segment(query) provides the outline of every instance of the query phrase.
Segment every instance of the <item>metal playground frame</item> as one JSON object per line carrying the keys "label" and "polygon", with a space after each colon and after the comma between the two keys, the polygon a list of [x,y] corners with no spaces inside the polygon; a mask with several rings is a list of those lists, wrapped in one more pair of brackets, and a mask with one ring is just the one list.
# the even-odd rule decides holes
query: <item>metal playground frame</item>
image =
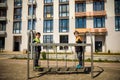
{"label": "metal playground frame", "polygon": [[[83,46],[84,49],[86,46],[90,46],[91,48],[91,68],[90,66],[91,70],[91,78],[93,78],[93,66],[94,68],[93,63],[93,45],[92,34],[90,32],[86,32],[84,36],[87,35],[89,35],[91,40],[91,43],[86,44],[88,43],[85,44],[85,43],[78,44],[74,43],[39,43],[41,44],[32,43],[33,37],[33,31],[31,31],[31,43],[28,45],[32,46],[29,48],[31,48],[30,53],[31,53],[31,57],[33,60],[33,65],[34,65],[34,57],[33,53],[35,52],[35,46],[45,46],[46,48],[46,52],[48,53],[47,60],[47,67],[46,67],[48,70],[48,72],[50,68],[49,63],[49,48],[47,48],[52,46],[55,54],[56,56],[56,60],[55,58],[56,64],[56,70],[55,68],[56,73],[59,73],[60,72],[59,69],[60,68],[58,64],[58,60],[57,47],[59,46],[63,46],[63,47],[67,46],[71,47],[76,46]],[[27,80],[30,78],[30,56],[28,52],[27,55]],[[65,51],[65,66],[63,67],[68,68],[67,65],[67,56],[66,49],[64,49]],[[85,57],[83,52],[82,56],[83,60],[82,59],[83,63],[83,68],[85,68],[84,62],[85,64],[84,57]],[[34,66],[33,66],[33,70],[34,70]],[[74,61],[73,59],[72,61]]]}

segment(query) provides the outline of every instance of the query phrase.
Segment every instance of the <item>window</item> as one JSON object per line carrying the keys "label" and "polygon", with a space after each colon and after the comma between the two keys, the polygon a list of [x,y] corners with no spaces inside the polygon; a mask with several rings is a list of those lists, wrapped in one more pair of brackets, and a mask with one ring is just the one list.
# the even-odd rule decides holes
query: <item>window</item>
{"label": "window", "polygon": [[52,3],[54,1],[52,0],[44,0],[44,3]]}
{"label": "window", "polygon": [[31,20],[28,20],[28,30],[35,30],[36,22],[36,20],[33,20],[33,25],[31,27]]}
{"label": "window", "polygon": [[21,6],[22,4],[22,0],[14,0],[14,5],[17,6]]}
{"label": "window", "polygon": [[44,20],[44,28],[43,32],[46,33],[54,32],[53,31],[53,20]]}
{"label": "window", "polygon": [[94,28],[101,28],[105,27],[105,17],[94,17]]}
{"label": "window", "polygon": [[86,10],[86,3],[77,3],[75,6],[76,13],[77,12],[85,12]]}
{"label": "window", "polygon": [[94,2],[93,3],[93,10],[95,11],[99,11],[104,10],[104,1],[96,1]]}
{"label": "window", "polygon": [[17,22],[14,22],[13,27],[13,33],[16,34],[20,34],[21,32],[21,21]]}
{"label": "window", "polygon": [[0,9],[0,17],[5,17],[6,15],[6,9]]}
{"label": "window", "polygon": [[33,11],[32,13],[32,9],[30,5],[28,8],[28,15],[32,15],[31,14],[35,15],[36,11],[36,7],[34,5],[33,7]]}
{"label": "window", "polygon": [[86,18],[76,18],[76,28],[86,28]]}
{"label": "window", "polygon": [[[60,35],[60,43],[68,43],[68,35]],[[65,47],[61,46],[60,45],[60,50],[67,49],[68,49],[68,46],[63,46]]]}
{"label": "window", "polygon": [[68,2],[70,0],[59,0],[59,2]]}
{"label": "window", "polygon": [[120,16],[116,16],[115,19],[115,29],[116,31],[120,31]]}
{"label": "window", "polygon": [[6,22],[4,21],[0,21],[0,31],[5,31],[6,29]]}
{"label": "window", "polygon": [[102,52],[102,41],[95,41],[95,52]]}
{"label": "window", "polygon": [[[53,43],[53,35],[43,35],[43,43]],[[52,46],[50,46],[49,49],[52,49]],[[46,49],[44,48],[48,48],[44,46],[43,48]]]}
{"label": "window", "polygon": [[33,1],[34,3],[35,0],[28,0],[31,4],[32,2]]}
{"label": "window", "polygon": [[49,17],[53,17],[53,6],[49,5],[50,6],[44,6],[44,17],[49,18]]}
{"label": "window", "polygon": [[115,0],[115,12],[116,14],[120,14],[120,0]]}
{"label": "window", "polygon": [[53,35],[43,35],[43,43],[53,43]]}
{"label": "window", "polygon": [[21,19],[22,9],[21,8],[18,8],[14,9],[14,19]]}
{"label": "window", "polygon": [[67,4],[60,4],[59,10],[60,8],[59,12],[60,10],[59,14],[60,12],[59,16],[61,17],[64,17],[69,16],[69,5]]}
{"label": "window", "polygon": [[0,37],[0,48],[5,48],[5,37]]}
{"label": "window", "polygon": [[69,30],[69,20],[67,19],[60,19],[59,22],[59,32],[68,32]]}
{"label": "window", "polygon": [[0,0],[0,3],[5,3],[7,1],[5,0]]}

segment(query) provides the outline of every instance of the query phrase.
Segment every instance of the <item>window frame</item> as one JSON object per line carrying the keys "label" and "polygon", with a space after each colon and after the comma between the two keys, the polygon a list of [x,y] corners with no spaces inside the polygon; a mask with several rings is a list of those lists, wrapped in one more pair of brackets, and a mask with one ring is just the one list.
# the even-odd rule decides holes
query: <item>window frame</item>
{"label": "window frame", "polygon": [[[76,3],[75,6],[75,12],[86,12],[86,3]],[[82,9],[82,10],[81,11],[81,9]]]}
{"label": "window frame", "polygon": [[[60,35],[60,38],[59,38],[60,40],[59,40],[60,42],[59,43],[69,43],[69,35]],[[65,46],[63,47],[63,46],[61,46],[59,47],[60,50],[63,50],[65,49],[68,50],[68,46]],[[63,36],[65,39],[62,38]],[[61,41],[61,40],[64,40],[64,41]],[[66,38],[65,37],[66,37]],[[62,38],[62,39],[61,39]],[[67,40],[67,41],[66,41]]]}
{"label": "window frame", "polygon": [[[20,34],[21,32],[22,26],[22,22],[21,21],[17,21],[17,22],[14,22],[13,25],[13,34]],[[19,26],[15,26],[15,24],[15,23],[19,23],[20,24],[16,24],[16,25],[20,25]]]}
{"label": "window frame", "polygon": [[[93,23],[94,21],[94,28],[105,28],[105,17],[95,17],[92,19],[94,19]],[[100,24],[100,26],[98,25]],[[99,20],[99,21],[98,22],[98,20]],[[100,23],[99,22],[100,20]]]}
{"label": "window frame", "polygon": [[93,11],[101,11],[105,10],[105,2],[103,1],[94,1],[93,4]]}
{"label": "window frame", "polygon": [[33,24],[31,28],[31,20],[28,20],[28,30],[35,30],[36,26],[36,21],[37,20],[33,19]]}
{"label": "window frame", "polygon": [[[76,17],[75,22],[76,20],[75,24],[75,28],[86,28],[86,18],[84,17]],[[83,22],[80,22],[80,18],[81,20]],[[82,27],[81,25],[82,23]]]}
{"label": "window frame", "polygon": [[[44,33],[53,33],[53,20],[44,20],[43,34]],[[50,23],[48,24],[48,21]],[[49,25],[50,25],[51,26],[47,26]]]}
{"label": "window frame", "polygon": [[59,17],[68,17],[69,15],[69,4],[60,4],[59,7]]}
{"label": "window frame", "polygon": [[59,32],[63,33],[64,32],[69,32],[69,19],[59,19]]}
{"label": "window frame", "polygon": [[[53,17],[53,5],[45,5],[44,8],[44,18],[49,18]],[[48,9],[50,9],[49,13],[48,10]],[[51,16],[48,16],[49,15]]]}
{"label": "window frame", "polygon": [[120,16],[115,16],[115,31],[120,31]]}

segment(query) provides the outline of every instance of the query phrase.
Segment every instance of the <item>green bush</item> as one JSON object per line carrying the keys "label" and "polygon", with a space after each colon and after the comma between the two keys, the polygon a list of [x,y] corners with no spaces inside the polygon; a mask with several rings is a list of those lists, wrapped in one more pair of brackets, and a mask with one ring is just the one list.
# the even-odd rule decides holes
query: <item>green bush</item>
{"label": "green bush", "polygon": [[110,52],[112,51],[108,50],[108,54],[112,53]]}
{"label": "green bush", "polygon": [[43,60],[46,60],[46,52],[42,52],[42,56]]}

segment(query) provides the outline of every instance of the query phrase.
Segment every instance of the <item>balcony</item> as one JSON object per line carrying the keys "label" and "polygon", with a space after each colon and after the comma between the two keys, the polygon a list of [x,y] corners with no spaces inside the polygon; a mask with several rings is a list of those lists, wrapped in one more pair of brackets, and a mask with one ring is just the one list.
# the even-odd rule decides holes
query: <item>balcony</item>
{"label": "balcony", "polygon": [[75,15],[77,17],[86,17],[86,12],[76,12]]}
{"label": "balcony", "polygon": [[106,11],[95,11],[90,15],[93,16],[106,16]]}
{"label": "balcony", "polygon": [[6,37],[6,31],[0,31],[0,37]]}
{"label": "balcony", "polygon": [[81,33],[79,34],[84,34],[86,32],[90,32],[96,35],[98,34],[101,35],[105,35],[107,33],[107,29],[105,28],[76,28],[75,30],[79,32]]}
{"label": "balcony", "polygon": [[[28,5],[32,5],[32,0],[29,0],[28,3]],[[33,0],[33,5],[36,5],[36,3],[37,5],[36,0]]]}
{"label": "balcony", "polygon": [[[32,19],[32,16],[30,15],[28,15],[28,19]],[[33,15],[33,19],[36,19],[36,15]]]}
{"label": "balcony", "polygon": [[76,12],[75,15],[77,17],[88,17],[101,16],[106,16],[106,14],[107,16],[106,11],[95,11],[91,12]]}
{"label": "balcony", "polygon": [[75,0],[76,3],[80,3],[87,2],[99,1],[105,1],[106,2],[108,0]]}
{"label": "balcony", "polygon": [[7,19],[8,18],[4,16],[0,16],[0,21],[6,21]]}
{"label": "balcony", "polygon": [[7,3],[0,3],[0,8],[6,8],[7,7]]}
{"label": "balcony", "polygon": [[82,3],[90,0],[75,0],[76,3]]}

